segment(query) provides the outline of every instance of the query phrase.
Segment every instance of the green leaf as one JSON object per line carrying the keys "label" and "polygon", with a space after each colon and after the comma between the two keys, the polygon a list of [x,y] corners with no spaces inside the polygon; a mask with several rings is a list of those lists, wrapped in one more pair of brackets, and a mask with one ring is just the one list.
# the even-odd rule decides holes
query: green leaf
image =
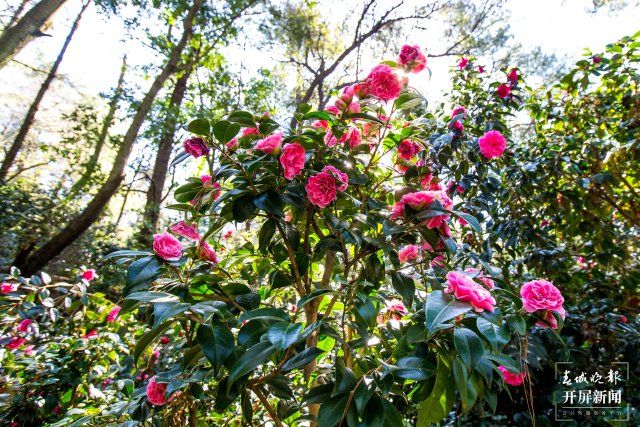
{"label": "green leaf", "polygon": [[364,414],[364,423],[366,427],[383,427],[385,418],[384,407],[382,399],[376,394],[371,397],[368,402],[365,409]]}
{"label": "green leaf", "polygon": [[307,113],[302,117],[302,120],[316,119],[320,120],[324,120],[331,121],[334,117],[323,111],[312,111]]}
{"label": "green leaf", "polygon": [[154,256],[141,258],[131,263],[127,270],[127,286],[125,292],[125,294],[135,288],[139,289],[140,288],[145,287],[159,276],[162,264],[158,258]]}
{"label": "green leaf", "polygon": [[471,305],[458,301],[451,297],[446,295],[442,290],[436,290],[427,295],[425,307],[427,338],[431,338],[437,331],[450,327],[450,324],[444,324],[448,321],[471,310]]}
{"label": "green leaf", "polygon": [[383,399],[382,404],[383,402],[383,410],[385,417],[383,427],[400,427],[404,426],[404,422],[400,414],[394,406],[388,401]]}
{"label": "green leaf", "polygon": [[400,272],[396,272],[391,275],[393,288],[400,294],[404,301],[407,307],[411,307],[415,293],[415,283],[413,278]]}
{"label": "green leaf", "polygon": [[394,105],[397,110],[411,109],[419,106],[423,104],[423,97],[419,94],[411,92],[407,92],[402,94],[395,100]]}
{"label": "green leaf", "polygon": [[436,374],[435,367],[425,359],[419,357],[412,356],[399,359],[395,367],[391,369],[392,374],[400,378],[408,379],[418,381],[423,381]]}
{"label": "green leaf", "polygon": [[472,330],[465,328],[455,328],[454,333],[454,344],[459,356],[465,364],[471,368],[474,368],[482,357],[484,353],[484,348],[481,339]]}
{"label": "green leaf", "polygon": [[181,303],[173,301],[171,302],[162,302],[154,304],[153,308],[154,312],[154,327],[156,327],[168,319],[180,314],[190,308],[190,304],[186,303]]}
{"label": "green leaf", "polygon": [[350,399],[350,394],[343,394],[331,398],[320,406],[318,414],[318,425],[325,427],[333,427],[338,424],[346,412],[347,404]]}
{"label": "green leaf", "polygon": [[285,350],[296,343],[300,338],[300,334],[304,325],[295,322],[294,324],[282,322],[278,322],[270,326],[267,335],[270,342],[274,345],[276,349],[281,351]]}
{"label": "green leaf", "polygon": [[211,128],[210,122],[207,119],[199,118],[191,121],[188,125],[187,130],[191,133],[201,136],[209,136]]}
{"label": "green leaf", "polygon": [[261,341],[250,348],[238,359],[236,361],[230,369],[229,373],[227,388],[229,389],[232,384],[240,378],[248,374],[254,370],[260,365],[266,361],[275,350],[274,346],[268,341]]}
{"label": "green leaf", "polygon": [[115,251],[108,254],[103,257],[104,261],[105,260],[113,258],[127,257],[146,256],[150,256],[154,254],[152,253],[147,251],[129,250],[123,250],[119,251]]}
{"label": "green leaf", "polygon": [[213,134],[220,143],[225,144],[235,137],[241,129],[241,125],[237,123],[233,123],[225,120],[217,121],[213,126]]}
{"label": "green leaf", "polygon": [[152,291],[143,291],[132,293],[124,298],[127,299],[145,302],[155,303],[172,302],[176,302],[180,299],[175,295],[164,292]]}
{"label": "green leaf", "polygon": [[276,226],[275,220],[270,218],[265,221],[262,226],[258,235],[259,250],[265,252],[274,235],[275,234]]}
{"label": "green leaf", "polygon": [[485,355],[485,358],[493,361],[498,363],[498,364],[503,366],[513,373],[521,373],[521,367],[519,363],[515,360],[503,354],[499,353],[490,353]]}
{"label": "green leaf", "polygon": [[325,352],[315,347],[309,347],[304,350],[296,355],[287,360],[282,366],[281,371],[284,373],[300,367],[312,362],[314,360],[320,355]]}
{"label": "green leaf", "polygon": [[270,190],[259,196],[253,200],[254,205],[259,209],[264,211],[275,215],[280,217],[284,216],[283,209],[283,204],[282,200],[280,196],[277,192]]}
{"label": "green leaf", "polygon": [[478,317],[476,321],[479,332],[485,337],[493,349],[500,350],[509,342],[510,338],[509,332],[503,328],[490,322],[482,317]]}
{"label": "green leaf", "polygon": [[428,398],[421,402],[418,412],[416,427],[428,427],[432,424],[437,424],[448,415],[450,409],[454,399],[453,387],[451,385],[450,378],[451,372],[444,362],[439,359],[438,363],[436,379],[431,393]]}
{"label": "green leaf", "polygon": [[239,316],[238,321],[241,323],[245,321],[249,321],[258,319],[263,320],[280,321],[289,322],[289,315],[281,309],[274,308],[268,307],[264,307],[253,310],[244,312]]}
{"label": "green leaf", "polygon": [[253,128],[256,126],[253,116],[250,112],[244,111],[234,111],[227,116],[227,119],[229,122],[238,123],[243,126]]}
{"label": "green leaf", "polygon": [[453,214],[464,220],[473,228],[478,232],[482,232],[482,229],[480,224],[478,220],[473,216],[467,213],[454,211]]}
{"label": "green leaf", "polygon": [[320,288],[322,289],[317,289],[302,297],[297,303],[297,308],[299,309],[303,307],[308,303],[314,299],[327,294],[335,294],[338,293],[330,289]]}
{"label": "green leaf", "polygon": [[215,322],[211,325],[202,324],[197,328],[197,339],[201,346],[202,351],[214,368],[214,372],[218,372],[224,363],[233,352],[234,346],[234,339],[233,335],[228,327],[219,322]]}

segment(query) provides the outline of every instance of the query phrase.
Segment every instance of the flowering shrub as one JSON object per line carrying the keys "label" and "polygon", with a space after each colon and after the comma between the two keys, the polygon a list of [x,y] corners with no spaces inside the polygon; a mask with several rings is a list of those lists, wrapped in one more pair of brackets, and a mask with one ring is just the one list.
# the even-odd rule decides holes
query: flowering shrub
{"label": "flowering shrub", "polygon": [[[530,328],[561,328],[564,315],[560,291],[547,281],[535,281],[552,297],[547,305],[524,286],[525,277],[508,280],[491,263],[491,251],[483,251],[482,240],[487,235],[504,156],[509,156],[509,131],[503,119],[520,107],[517,71],[508,73],[506,92],[498,81],[476,91],[477,99],[452,96],[458,107],[427,113],[426,100],[411,87],[409,77],[418,78],[427,61],[418,48],[404,46],[397,62],[388,61],[375,67],[363,81],[343,90],[326,111],[313,111],[306,104],[297,108],[294,128],[285,130],[269,115],[237,111],[218,121],[197,118],[188,125],[191,133],[178,160],[208,155],[211,179],[192,178],[176,190],[173,208],[184,213],[184,219],[154,238],[153,251],[119,251],[108,257],[133,260],[128,268],[123,314],[138,308],[153,328],[138,339],[134,353],[136,361],[169,329],[180,339],[173,348],[175,364],[160,372],[134,394],[127,411],[140,422],[150,414],[184,424],[195,417],[195,405],[208,421],[270,421],[278,426],[310,421],[328,427],[342,424],[399,426],[409,422],[424,426],[441,421],[455,407],[459,413],[496,409],[498,391],[527,382],[526,343]],[[455,79],[480,89],[486,84],[470,58],[462,58]],[[256,232],[240,246],[227,248],[223,241],[230,224],[244,222]]]}

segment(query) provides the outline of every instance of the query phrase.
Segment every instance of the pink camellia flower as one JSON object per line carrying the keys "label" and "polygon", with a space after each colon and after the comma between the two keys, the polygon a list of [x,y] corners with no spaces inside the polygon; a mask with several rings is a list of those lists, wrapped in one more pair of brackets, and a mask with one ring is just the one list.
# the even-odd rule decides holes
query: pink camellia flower
{"label": "pink camellia flower", "polygon": [[371,95],[386,102],[397,97],[401,94],[403,85],[402,79],[387,65],[381,64],[373,68],[367,77],[366,80]]}
{"label": "pink camellia flower", "polygon": [[325,112],[330,113],[328,114],[336,115],[340,114],[340,112],[338,108],[332,105],[325,108]]}
{"label": "pink camellia flower", "polygon": [[121,310],[121,308],[119,305],[115,305],[110,311],[106,317],[106,322],[111,323],[115,322]]}
{"label": "pink camellia flower", "polygon": [[306,159],[306,153],[303,146],[296,142],[294,143],[286,144],[280,157],[280,162],[284,170],[284,177],[289,180],[291,180],[302,172]]}
{"label": "pink camellia flower", "polygon": [[200,239],[200,235],[198,231],[197,224],[193,223],[194,224],[188,224],[184,221],[181,221],[175,224],[174,224],[169,227],[170,231],[175,234],[186,238],[192,240],[196,241]]}
{"label": "pink camellia flower", "polygon": [[260,135],[260,131],[256,128],[243,128],[240,136],[241,138],[244,137],[255,135]]}
{"label": "pink camellia flower", "polygon": [[422,148],[419,144],[413,141],[409,140],[402,140],[398,147],[398,156],[403,159],[410,160],[414,156],[420,152]]}
{"label": "pink camellia flower", "polygon": [[404,263],[406,262],[417,261],[419,254],[419,247],[415,245],[407,245],[398,251],[398,255],[400,262]]}
{"label": "pink camellia flower", "polygon": [[475,282],[469,277],[461,272],[453,271],[446,274],[448,286],[445,290],[446,293],[453,293],[456,299],[461,301],[470,303],[476,312],[482,312],[486,310],[493,312],[496,301],[488,290],[484,288]]}
{"label": "pink camellia flower", "polygon": [[14,292],[18,290],[19,286],[17,283],[14,283],[2,282],[0,286],[0,293],[2,294],[6,294]]}
{"label": "pink camellia flower", "polygon": [[455,116],[463,114],[466,115],[467,111],[465,107],[463,106],[458,106],[454,108],[451,114],[451,118],[455,117]]}
{"label": "pink camellia flower", "polygon": [[202,259],[216,264],[220,261],[217,254],[215,251],[207,242],[201,241],[198,246],[197,251],[198,256]]}
{"label": "pink camellia flower", "polygon": [[255,149],[261,151],[266,154],[278,155],[280,153],[282,145],[282,140],[283,138],[282,133],[278,132],[258,141],[254,146]]}
{"label": "pink camellia flower", "polygon": [[[355,127],[349,127],[347,131],[342,135],[338,141],[341,143],[348,142],[351,150],[362,143],[362,136],[359,129]],[[329,144],[326,145],[330,146]]]}
{"label": "pink camellia flower", "polygon": [[324,142],[328,147],[332,147],[336,145],[338,141],[331,131],[327,131],[325,134],[324,138]]}
{"label": "pink camellia flower", "polygon": [[233,151],[237,150],[239,146],[238,138],[236,137],[235,137],[228,142],[225,145],[228,150]]}
{"label": "pink camellia flower", "polygon": [[509,96],[510,96],[511,89],[509,85],[504,83],[503,83],[498,86],[496,90],[496,94],[501,98],[503,99],[508,97]]}
{"label": "pink camellia flower", "polygon": [[[361,111],[361,107],[359,103],[357,102],[351,102],[347,107],[345,111],[348,114],[353,114],[360,113]],[[351,121],[355,121],[358,119],[356,118],[352,118]]]}
{"label": "pink camellia flower", "polygon": [[485,158],[489,159],[501,156],[504,152],[506,148],[506,140],[504,136],[498,131],[494,130],[490,130],[478,139],[478,143],[480,151],[483,154]]}
{"label": "pink camellia flower", "polygon": [[98,333],[97,330],[93,329],[89,331],[82,336],[83,339],[92,339],[96,337],[97,337]]}
{"label": "pink camellia flower", "polygon": [[420,183],[423,188],[429,188],[430,185],[432,180],[433,180],[433,175],[430,173],[427,174],[421,178]]}
{"label": "pink camellia flower", "polygon": [[461,70],[466,68],[469,63],[469,59],[462,56],[458,63],[458,68]]}
{"label": "pink camellia flower", "polygon": [[394,299],[392,300],[386,300],[385,303],[386,309],[391,315],[391,316],[397,320],[399,320],[409,312],[401,300]]}
{"label": "pink camellia flower", "polygon": [[153,237],[153,249],[156,254],[162,258],[166,260],[175,260],[179,259],[182,255],[183,247],[179,240],[170,234],[165,232],[161,234],[155,234]]}
{"label": "pink camellia flower", "polygon": [[509,385],[514,386],[521,386],[526,375],[526,372],[516,374],[509,371],[504,366],[500,365],[498,368],[502,375],[504,382]]}
{"label": "pink camellia flower", "polygon": [[592,58],[593,63],[595,64],[599,64],[601,61],[602,60],[600,56],[598,55],[594,55]]}
{"label": "pink camellia flower", "polygon": [[482,270],[475,268],[467,268],[464,272],[470,273],[475,276],[474,279],[483,284],[486,288],[490,289],[494,289],[495,285],[495,282],[489,277],[484,275],[482,271]]}
{"label": "pink camellia flower", "polygon": [[420,49],[417,45],[411,46],[407,45],[403,45],[400,52],[398,59],[398,63],[402,65],[409,71],[413,73],[417,73],[423,70],[426,66],[427,59]]}
{"label": "pink camellia flower", "polygon": [[157,406],[164,405],[167,401],[165,396],[167,387],[167,383],[160,383],[156,382],[156,378],[154,375],[149,381],[146,387],[146,393],[148,401],[152,404]]}
{"label": "pink camellia flower", "polygon": [[165,335],[160,338],[160,343],[164,345],[168,344],[170,341],[170,337]]}
{"label": "pink camellia flower", "polygon": [[322,129],[327,129],[329,128],[329,124],[328,121],[324,120],[316,120],[311,126],[315,128]]}
{"label": "pink camellia flower", "polygon": [[626,316],[624,315],[620,315],[619,321],[624,324],[628,323],[628,320]]}
{"label": "pink camellia flower", "polygon": [[336,179],[329,173],[321,172],[310,177],[305,187],[306,192],[310,202],[311,203],[321,208],[324,208],[337,199],[337,194]]}
{"label": "pink camellia flower", "polygon": [[28,331],[29,327],[34,321],[31,319],[23,319],[19,324],[18,323],[17,330],[24,333]]}
{"label": "pink camellia flower", "polygon": [[[392,214],[389,219],[393,220],[405,215],[405,206],[409,206],[413,211],[420,211],[428,207],[435,201],[439,201],[442,206],[445,210],[451,210],[453,203],[449,197],[443,191],[419,191],[421,192],[408,193],[402,196],[402,198],[394,205]],[[426,219],[425,224],[428,228],[437,228],[442,226],[445,220],[449,218],[448,214],[440,214]]]}
{"label": "pink camellia flower", "polygon": [[202,183],[204,188],[209,188],[213,186],[212,179],[212,178],[210,175],[206,174],[200,177],[200,179]]}
{"label": "pink camellia flower", "polygon": [[554,311],[560,315],[564,320],[566,313],[563,307],[564,300],[559,289],[550,282],[546,280],[534,280],[523,284],[520,291],[524,309],[529,313],[537,312],[542,315],[543,320],[537,322],[538,325],[544,327],[551,326],[554,330],[558,327],[556,318],[551,312]]}
{"label": "pink camellia flower", "polygon": [[82,274],[82,279],[89,281],[91,281],[98,277],[95,271],[95,269],[86,269]]}
{"label": "pink camellia flower", "polygon": [[507,79],[512,85],[518,82],[519,76],[518,72],[516,68],[512,68],[507,75]]}
{"label": "pink camellia flower", "polygon": [[15,336],[11,338],[10,342],[5,347],[9,350],[15,350],[21,347],[25,342],[25,338],[23,338]]}
{"label": "pink camellia flower", "polygon": [[185,151],[192,156],[196,158],[210,154],[210,148],[206,144],[203,138],[197,137],[189,137],[184,141],[183,146]]}
{"label": "pink camellia flower", "polygon": [[34,351],[35,346],[31,344],[30,345],[26,345],[23,349],[24,353],[29,356],[32,356],[34,352],[33,349]]}
{"label": "pink camellia flower", "polygon": [[338,185],[337,190],[343,192],[348,188],[348,177],[346,174],[335,167],[330,165],[326,165],[322,170],[322,172],[328,173],[332,175],[336,181],[336,185]]}
{"label": "pink camellia flower", "polygon": [[484,74],[485,70],[484,66],[478,66],[478,73],[482,74],[483,72]]}
{"label": "pink camellia flower", "polygon": [[224,239],[228,239],[232,237],[233,236],[233,232],[232,230],[228,230],[223,236]]}

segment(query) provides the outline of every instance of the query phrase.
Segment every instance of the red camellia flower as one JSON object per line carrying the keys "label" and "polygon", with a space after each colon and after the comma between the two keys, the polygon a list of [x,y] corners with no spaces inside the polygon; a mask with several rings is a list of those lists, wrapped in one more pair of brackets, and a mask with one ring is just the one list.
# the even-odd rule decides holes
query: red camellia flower
{"label": "red camellia flower", "polygon": [[628,320],[626,316],[624,315],[620,315],[620,317],[619,321],[624,324],[628,323]]}
{"label": "red camellia flower", "polygon": [[507,84],[503,83],[498,86],[496,90],[496,94],[501,98],[503,99],[508,97],[509,95],[510,97],[511,87]]}
{"label": "red camellia flower", "polygon": [[461,272],[451,271],[446,276],[448,286],[445,290],[446,293],[453,293],[456,299],[461,301],[470,303],[476,312],[482,312],[486,310],[493,312],[496,301],[488,290],[484,288],[475,282],[468,276]]}
{"label": "red camellia flower", "polygon": [[84,334],[82,338],[87,339],[92,339],[96,337],[97,337],[98,333],[95,329],[93,329]]}
{"label": "red camellia flower", "polygon": [[201,241],[198,246],[197,251],[199,257],[204,260],[216,264],[220,261],[215,251],[207,242]]}
{"label": "red camellia flower", "polygon": [[462,114],[466,115],[467,111],[465,107],[463,106],[458,106],[453,109],[451,114],[451,118],[453,118],[458,115]]}
{"label": "red camellia flower", "polygon": [[183,248],[180,242],[174,237],[166,232],[161,234],[155,234],[153,238],[153,249],[156,254],[162,258],[166,260],[175,260],[179,259],[182,255]]}
{"label": "red camellia flower", "polygon": [[403,45],[400,52],[398,59],[398,63],[402,65],[409,71],[413,73],[417,73],[423,70],[426,66],[427,61],[425,56],[417,45],[411,46],[407,45]]}
{"label": "red camellia flower", "polygon": [[82,279],[89,281],[91,281],[98,277],[94,269],[86,269],[82,274]]}
{"label": "red camellia flower", "polygon": [[458,68],[461,70],[466,68],[469,62],[469,61],[467,58],[463,57],[459,60],[458,64]]}
{"label": "red camellia flower", "polygon": [[371,95],[386,102],[396,98],[401,94],[403,85],[402,79],[387,65],[382,64],[373,68],[367,77],[366,80]]}
{"label": "red camellia flower", "polygon": [[2,282],[0,286],[0,293],[2,294],[6,294],[14,292],[19,288],[19,284],[15,283]]}
{"label": "red camellia flower", "polygon": [[154,375],[149,381],[146,387],[146,393],[148,401],[152,404],[157,406],[164,405],[167,401],[165,396],[167,387],[167,383],[160,383],[156,382],[156,378]]}
{"label": "red camellia flower", "polygon": [[523,307],[528,313],[532,313],[537,312],[542,315],[544,321],[537,321],[538,325],[544,327],[551,326],[554,330],[558,327],[556,319],[551,312],[554,311],[560,315],[564,320],[566,313],[563,307],[564,299],[559,289],[550,282],[546,280],[535,280],[524,283],[520,290]]}
{"label": "red camellia flower", "polygon": [[495,130],[487,131],[483,136],[478,139],[479,148],[481,153],[488,159],[499,157],[502,155],[506,148],[506,140],[504,136],[499,132]]}
{"label": "red camellia flower", "polygon": [[592,58],[593,63],[595,64],[599,64],[601,61],[601,57],[598,55],[594,55]]}
{"label": "red camellia flower", "polygon": [[516,68],[512,68],[507,75],[507,78],[510,83],[513,84],[517,83],[517,82],[519,78],[518,72]]}
{"label": "red camellia flower", "polygon": [[189,154],[195,158],[198,158],[202,156],[210,154],[210,148],[206,144],[203,138],[197,137],[189,137],[184,141],[183,146],[185,151]]}
{"label": "red camellia flower", "polygon": [[[338,141],[342,143],[347,142],[349,143],[349,147],[352,149],[361,144],[362,142],[362,136],[359,129],[356,127],[349,127],[346,132],[342,135]],[[332,145],[327,144],[328,146]]]}
{"label": "red camellia flower", "polygon": [[170,231],[175,234],[186,238],[192,240],[196,241],[200,239],[200,236],[197,228],[197,224],[188,224],[184,221],[181,221],[175,224],[174,224],[169,227]]}
{"label": "red camellia flower", "polygon": [[417,143],[413,141],[409,140],[403,140],[398,147],[398,156],[403,159],[409,160],[415,155],[419,153],[423,148]]}
{"label": "red camellia flower", "polygon": [[164,345],[168,344],[170,341],[170,337],[165,335],[160,338],[160,343]]}
{"label": "red camellia flower", "polygon": [[283,138],[282,133],[278,132],[263,139],[258,141],[254,146],[255,149],[261,151],[266,154],[271,154],[276,155],[280,153]]}
{"label": "red camellia flower", "polygon": [[9,350],[15,350],[21,347],[24,343],[26,341],[25,338],[17,337],[12,337],[10,341],[5,347]]}
{"label": "red camellia flower", "polygon": [[286,179],[291,180],[296,176],[300,174],[304,166],[306,159],[306,153],[301,144],[297,143],[286,144],[280,157],[280,162],[284,170],[284,175]]}
{"label": "red camellia flower", "polygon": [[18,325],[17,330],[24,333],[28,331],[29,326],[34,322],[32,319],[23,319]]}
{"label": "red camellia flower", "polygon": [[121,309],[120,305],[115,305],[110,311],[106,317],[106,321],[109,323],[114,323],[117,318]]}
{"label": "red camellia flower", "polygon": [[498,368],[502,375],[504,382],[509,385],[514,386],[521,386],[526,375],[526,372],[518,373],[513,373],[507,370],[508,369],[501,364]]}

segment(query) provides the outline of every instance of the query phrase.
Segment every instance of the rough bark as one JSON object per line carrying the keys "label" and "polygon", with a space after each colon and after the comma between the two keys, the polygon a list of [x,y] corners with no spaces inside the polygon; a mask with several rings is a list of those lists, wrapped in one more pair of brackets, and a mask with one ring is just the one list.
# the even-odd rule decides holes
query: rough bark
{"label": "rough bark", "polygon": [[92,154],[84,168],[83,174],[71,188],[66,199],[70,199],[75,195],[81,192],[86,186],[96,169],[98,163],[99,157],[107,139],[109,130],[114,121],[115,114],[117,110],[117,106],[123,92],[124,77],[127,69],[126,58],[126,54],[123,58],[121,70],[115,91],[109,103],[109,108]]}
{"label": "rough bark", "polygon": [[194,17],[201,7],[203,0],[195,0],[188,12],[184,22],[184,29],[181,39],[172,49],[167,62],[161,72],[155,79],[139,106],[133,119],[121,143],[108,178],[84,210],[69,222],[67,226],[34,252],[21,264],[17,265],[26,276],[37,272],[72,243],[95,222],[109,201],[118,189],[125,175],[125,169],[135,141],[140,129],[150,110],[154,100],[167,79],[176,71],[183,51],[192,34]]}
{"label": "rough bark", "polygon": [[40,30],[42,27],[66,0],[41,0],[36,4],[14,25],[6,29],[0,37],[0,68],[4,67],[19,51],[35,38],[44,35]]}
{"label": "rough bark", "polygon": [[174,88],[171,94],[167,113],[159,143],[150,181],[145,204],[143,220],[138,239],[141,245],[150,246],[152,236],[156,229],[159,217],[159,207],[162,201],[162,197],[173,146],[175,131],[180,109],[185,93],[192,68],[186,70],[176,81]]}
{"label": "rough bark", "polygon": [[7,152],[0,168],[0,183],[5,182],[10,168],[16,160],[18,153],[22,148],[33,123],[41,102],[43,98],[57,74],[57,71],[63,59],[67,49],[79,25],[80,19],[91,1],[87,1],[83,5],[79,13],[75,19],[62,47],[45,79],[37,93],[35,98],[30,107],[14,140],[12,144]]}

